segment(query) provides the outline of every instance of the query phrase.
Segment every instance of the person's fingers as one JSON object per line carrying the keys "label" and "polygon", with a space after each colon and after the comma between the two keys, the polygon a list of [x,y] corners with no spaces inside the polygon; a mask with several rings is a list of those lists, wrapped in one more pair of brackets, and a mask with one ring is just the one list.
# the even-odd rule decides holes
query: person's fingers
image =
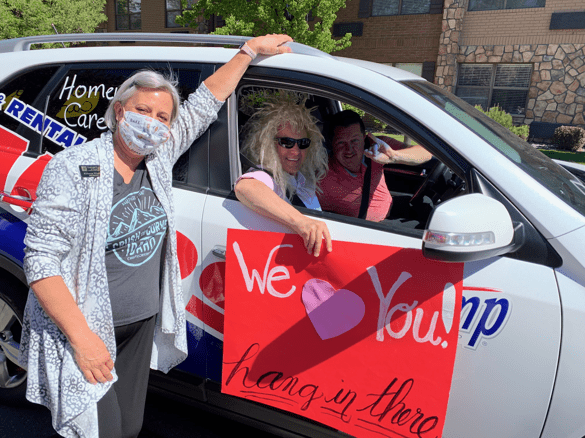
{"label": "person's fingers", "polygon": [[327,226],[325,224],[324,227],[323,235],[325,239],[326,248],[328,252],[331,252],[332,250],[332,239],[329,231]]}
{"label": "person's fingers", "polygon": [[105,383],[109,380],[107,378],[101,370],[102,369],[93,369],[93,371],[92,372],[95,379],[96,380],[100,383]]}
{"label": "person's fingers", "polygon": [[318,257],[320,253],[321,248],[323,239],[322,238],[322,234],[320,230],[318,230],[317,234],[316,232],[316,237],[314,245],[313,255],[316,257]]}
{"label": "person's fingers", "polygon": [[99,370],[104,378],[107,380],[105,381],[111,381],[113,380],[113,376],[111,373],[111,369],[105,364],[101,366]]}
{"label": "person's fingers", "polygon": [[111,356],[102,340],[96,335],[91,335],[82,343],[74,346],[75,359],[80,369],[89,383],[94,384],[98,382],[103,383],[113,380],[111,372],[114,367],[114,363]]}
{"label": "person's fingers", "polygon": [[313,226],[311,224],[309,231],[308,241],[306,247],[308,254],[312,254],[313,252],[316,240],[316,234]]}
{"label": "person's fingers", "polygon": [[305,248],[308,248],[309,242],[310,233],[305,229],[301,229],[298,233],[303,240],[303,245],[304,243]]}
{"label": "person's fingers", "polygon": [[288,42],[292,42],[293,40],[290,36],[281,34],[270,34],[262,37],[258,37],[251,40],[247,42],[252,44],[255,48],[256,53],[261,54],[268,55],[272,55],[291,52],[290,48],[282,45]]}
{"label": "person's fingers", "polygon": [[95,385],[96,383],[97,385],[97,381],[94,377],[93,373],[88,370],[82,370],[83,373],[88,382]]}

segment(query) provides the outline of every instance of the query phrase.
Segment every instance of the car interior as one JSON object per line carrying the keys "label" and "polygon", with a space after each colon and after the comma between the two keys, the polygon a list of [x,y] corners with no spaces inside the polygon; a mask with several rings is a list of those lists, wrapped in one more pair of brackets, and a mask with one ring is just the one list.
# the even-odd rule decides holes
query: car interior
{"label": "car interior", "polygon": [[[393,200],[389,215],[380,224],[423,231],[434,206],[465,191],[465,181],[435,156],[430,161],[417,165],[391,164],[385,166],[384,172],[387,185]],[[266,93],[277,93],[279,89],[254,86],[244,86],[237,91],[238,105],[238,127],[240,148],[243,143],[244,125],[262,103]],[[328,117],[349,107],[345,103],[314,94],[309,94],[305,105],[313,109],[312,113],[318,120],[318,125],[322,132]],[[418,144],[425,147],[419,140],[405,135],[393,125],[391,120],[377,120],[365,113],[366,130],[377,136],[389,136],[408,145]],[[251,163],[247,157],[240,153],[243,174],[250,168],[257,166],[258,163]],[[324,144],[330,153],[331,146],[326,138]],[[350,109],[361,109],[349,106]]]}

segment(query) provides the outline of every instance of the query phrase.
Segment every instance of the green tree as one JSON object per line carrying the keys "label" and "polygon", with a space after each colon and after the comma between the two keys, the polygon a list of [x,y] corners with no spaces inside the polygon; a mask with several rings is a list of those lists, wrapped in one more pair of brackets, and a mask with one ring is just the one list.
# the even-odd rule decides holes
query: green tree
{"label": "green tree", "polygon": [[107,16],[103,13],[106,0],[0,0],[0,39],[4,39],[38,35],[54,34],[53,23],[59,33],[92,33],[101,22],[107,20]]}
{"label": "green tree", "polygon": [[[198,25],[197,18],[203,15],[208,20],[212,14],[221,16],[225,21],[225,26],[215,30],[214,34],[228,35],[259,36],[271,33],[286,33],[296,41],[316,48],[328,53],[343,49],[351,45],[350,39],[352,35],[348,33],[339,39],[333,39],[331,29],[340,8],[345,7],[346,0],[199,0],[193,9],[184,11],[183,15],[176,18],[176,22],[181,25],[196,28]],[[307,17],[310,13],[315,18],[313,27],[308,24]]]}

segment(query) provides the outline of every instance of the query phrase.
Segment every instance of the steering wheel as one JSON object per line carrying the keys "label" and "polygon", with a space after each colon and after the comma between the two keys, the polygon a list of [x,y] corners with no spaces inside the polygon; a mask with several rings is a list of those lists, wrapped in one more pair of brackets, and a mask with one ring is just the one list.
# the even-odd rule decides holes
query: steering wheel
{"label": "steering wheel", "polygon": [[439,193],[434,192],[434,187],[442,175],[448,176],[450,170],[444,163],[439,160],[435,158],[438,161],[430,171],[428,175],[423,182],[416,192],[411,198],[409,202],[412,206],[422,203],[424,198],[425,194],[429,194],[429,196],[434,203],[438,194]]}

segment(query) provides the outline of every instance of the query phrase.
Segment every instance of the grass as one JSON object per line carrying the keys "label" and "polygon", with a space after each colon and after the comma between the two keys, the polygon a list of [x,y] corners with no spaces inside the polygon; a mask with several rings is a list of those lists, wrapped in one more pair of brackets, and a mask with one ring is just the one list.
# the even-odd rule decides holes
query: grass
{"label": "grass", "polygon": [[575,152],[554,150],[544,149],[538,149],[543,153],[552,159],[556,159],[561,160],[583,164],[585,164],[585,152]]}

